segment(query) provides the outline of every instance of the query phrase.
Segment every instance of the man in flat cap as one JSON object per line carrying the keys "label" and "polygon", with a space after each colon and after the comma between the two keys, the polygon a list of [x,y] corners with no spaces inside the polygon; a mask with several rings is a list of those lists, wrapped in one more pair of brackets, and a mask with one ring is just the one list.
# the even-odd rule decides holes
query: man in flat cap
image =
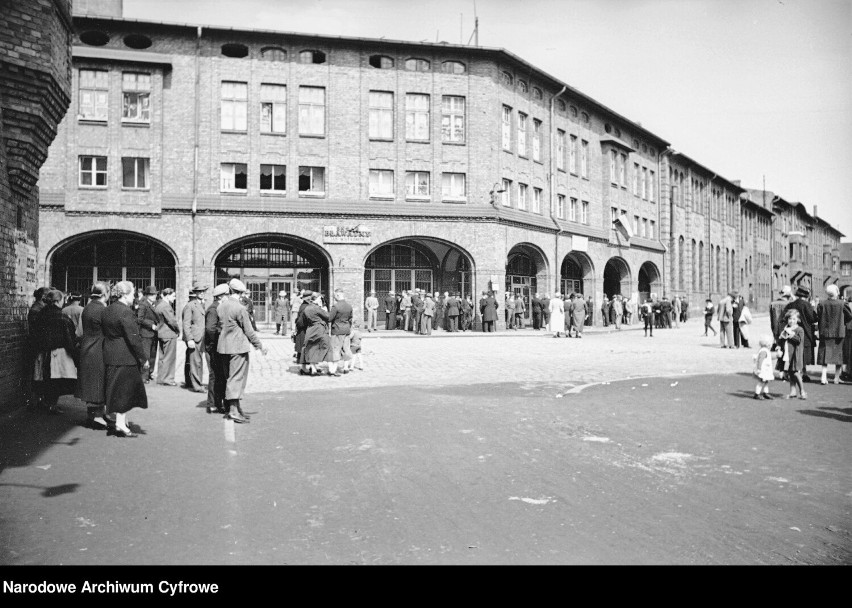
{"label": "man in flat cap", "polygon": [[154,308],[157,292],[156,286],[150,285],[145,288],[143,297],[136,312],[136,317],[143,348],[146,354],[149,365],[147,369],[142,368],[143,382],[148,383],[153,377],[153,371],[155,367],[157,352],[157,335],[156,330],[158,323],[157,316]]}
{"label": "man in flat cap", "polygon": [[250,419],[241,411],[240,402],[246,386],[249,368],[249,353],[252,346],[266,355],[268,351],[263,345],[254,330],[247,310],[239,301],[246,291],[246,287],[239,279],[233,279],[228,283],[230,294],[221,301],[217,309],[221,329],[217,345],[217,352],[222,358],[220,363],[223,375],[227,374],[224,399],[224,405],[228,409],[227,418],[239,423],[247,423]]}
{"label": "man in flat cap", "polygon": [[223,298],[227,297],[230,292],[228,285],[223,283],[216,286],[213,291],[213,300],[205,312],[205,327],[204,342],[209,372],[206,413],[227,413],[224,402],[227,373],[222,367],[221,363],[223,358],[217,353],[218,340],[221,330],[221,324],[218,313],[218,307]]}
{"label": "man in flat cap", "polygon": [[186,344],[186,353],[184,371],[185,388],[189,389],[195,392],[207,392],[202,384],[204,348],[205,314],[203,299],[203,293],[207,290],[207,286],[194,282],[189,295],[189,300],[182,310],[182,325],[183,339]]}

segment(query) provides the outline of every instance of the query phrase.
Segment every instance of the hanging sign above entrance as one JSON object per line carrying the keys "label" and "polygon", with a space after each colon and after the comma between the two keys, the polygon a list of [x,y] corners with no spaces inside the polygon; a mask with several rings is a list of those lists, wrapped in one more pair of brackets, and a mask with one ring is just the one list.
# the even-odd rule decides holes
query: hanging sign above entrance
{"label": "hanging sign above entrance", "polygon": [[323,229],[323,243],[329,243],[352,244],[371,244],[371,229],[362,225],[352,227],[336,226],[325,226]]}

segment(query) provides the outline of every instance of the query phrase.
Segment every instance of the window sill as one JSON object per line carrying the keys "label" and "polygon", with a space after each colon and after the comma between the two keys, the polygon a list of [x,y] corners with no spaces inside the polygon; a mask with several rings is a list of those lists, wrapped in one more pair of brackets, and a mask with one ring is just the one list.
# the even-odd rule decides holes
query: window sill
{"label": "window sill", "polygon": [[579,175],[574,171],[570,171],[570,174],[574,177],[579,177]]}
{"label": "window sill", "polygon": [[564,168],[561,168],[557,167],[557,171],[563,173],[563,174],[567,172],[566,171]]}
{"label": "window sill", "polygon": [[385,138],[371,137],[370,136],[369,141],[373,142],[388,143],[393,143],[394,139],[392,138]]}
{"label": "window sill", "polygon": [[431,197],[429,196],[406,196],[406,201],[417,202],[431,202]]}
{"label": "window sill", "polygon": [[124,192],[150,192],[150,188],[140,188],[122,187],[121,191]]}
{"label": "window sill", "polygon": [[517,155],[520,158],[525,160],[529,160],[529,157],[526,155],[519,152]]}
{"label": "window sill", "polygon": [[462,198],[443,198],[442,201],[443,203],[454,204],[466,204],[467,202],[466,196]]}
{"label": "window sill", "polygon": [[299,191],[299,198],[323,198],[327,195],[323,190],[323,192]]}
{"label": "window sill", "polygon": [[325,134],[299,134],[300,139],[301,138],[312,139],[323,139],[326,137]]}
{"label": "window sill", "polygon": [[220,194],[231,196],[247,196],[248,192],[246,188],[246,190],[220,190]]}
{"label": "window sill", "polygon": [[139,121],[127,120],[123,119],[121,122],[122,126],[138,128],[150,128],[151,124],[150,121]]}
{"label": "window sill", "polygon": [[407,139],[406,138],[405,143],[412,144],[431,144],[431,140],[426,139],[422,140],[416,139]]}
{"label": "window sill", "polygon": [[78,116],[78,123],[81,124],[95,125],[108,126],[108,119],[103,119],[87,118]]}
{"label": "window sill", "polygon": [[369,197],[370,200],[378,200],[391,201],[395,200],[395,196],[393,195],[377,194],[370,194]]}
{"label": "window sill", "polygon": [[462,142],[448,141],[442,141],[443,146],[444,145],[457,146],[465,146],[467,142],[461,141]]}
{"label": "window sill", "polygon": [[222,129],[219,131],[223,134],[247,135],[247,130],[234,130]]}
{"label": "window sill", "polygon": [[287,193],[286,191],[263,191],[260,192],[260,196],[265,197],[285,197]]}
{"label": "window sill", "polygon": [[78,189],[80,190],[101,191],[105,191],[109,188],[106,186],[102,186],[82,185],[78,185]]}
{"label": "window sill", "polygon": [[535,163],[542,165],[543,165],[543,161],[542,161],[539,159],[533,159]]}
{"label": "window sill", "polygon": [[265,132],[261,131],[260,134],[263,136],[286,137],[286,133],[282,132]]}

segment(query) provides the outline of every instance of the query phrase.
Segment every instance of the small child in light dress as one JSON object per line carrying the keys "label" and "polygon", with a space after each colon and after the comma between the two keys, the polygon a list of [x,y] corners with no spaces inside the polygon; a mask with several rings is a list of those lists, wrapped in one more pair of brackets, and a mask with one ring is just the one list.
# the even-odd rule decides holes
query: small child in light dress
{"label": "small child in light dress", "polygon": [[353,319],[352,325],[349,337],[350,339],[350,349],[353,357],[344,365],[348,365],[349,370],[355,369],[364,370],[361,348],[362,333],[360,327],[360,321],[357,319]]}
{"label": "small child in light dress", "polygon": [[773,340],[771,336],[767,335],[761,337],[759,341],[760,349],[757,354],[753,357],[755,364],[753,373],[757,377],[758,381],[753,398],[757,400],[766,399],[770,400],[775,398],[769,392],[769,382],[774,379],[774,366],[773,359],[777,359],[780,355],[780,349],[773,351],[772,348]]}

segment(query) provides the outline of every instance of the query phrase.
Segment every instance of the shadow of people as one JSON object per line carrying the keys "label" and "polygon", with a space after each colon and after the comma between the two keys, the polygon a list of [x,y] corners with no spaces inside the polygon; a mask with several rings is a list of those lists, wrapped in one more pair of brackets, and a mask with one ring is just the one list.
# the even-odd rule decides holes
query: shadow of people
{"label": "shadow of people", "polygon": [[805,415],[824,418],[828,418],[844,422],[852,422],[852,415],[840,414],[820,410],[827,409],[837,409],[835,408],[821,408],[814,410],[797,410],[797,412]]}

